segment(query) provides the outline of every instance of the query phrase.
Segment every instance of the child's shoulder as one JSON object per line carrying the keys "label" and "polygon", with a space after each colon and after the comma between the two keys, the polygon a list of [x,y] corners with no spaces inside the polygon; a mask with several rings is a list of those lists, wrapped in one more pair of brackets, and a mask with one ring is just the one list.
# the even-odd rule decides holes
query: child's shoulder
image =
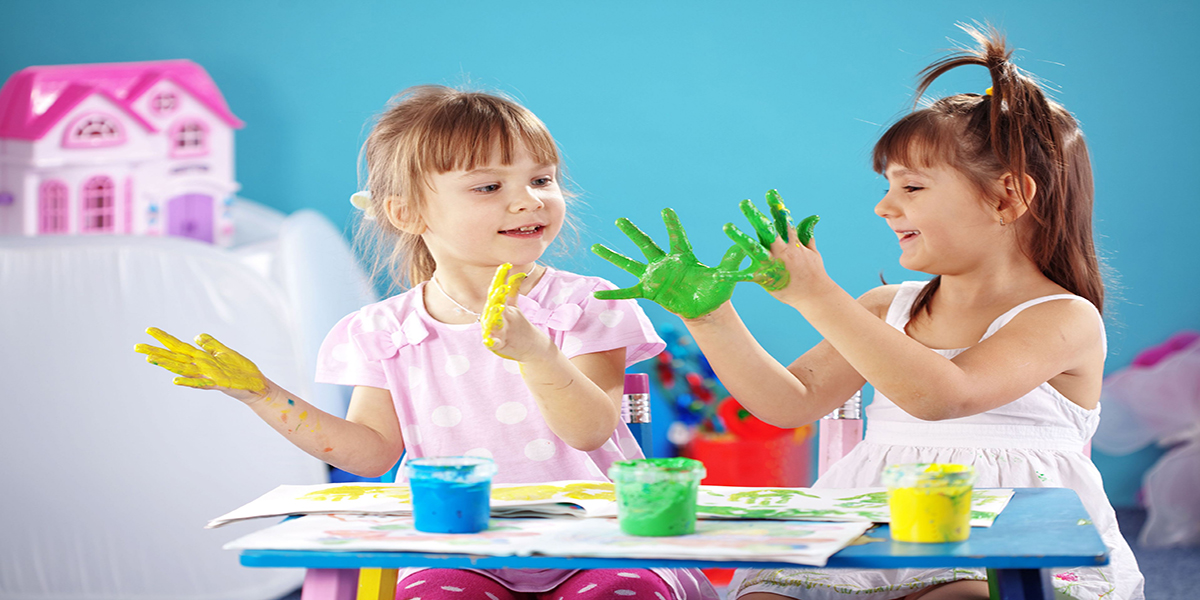
{"label": "child's shoulder", "polygon": [[406,316],[418,310],[421,299],[421,285],[370,304],[366,305],[345,317],[344,321],[356,328],[367,331],[396,330]]}
{"label": "child's shoulder", "polygon": [[924,282],[907,282],[899,284],[885,284],[874,288],[866,292],[858,297],[858,302],[874,314],[881,318],[885,318],[891,305],[900,291],[905,288],[913,287]]}

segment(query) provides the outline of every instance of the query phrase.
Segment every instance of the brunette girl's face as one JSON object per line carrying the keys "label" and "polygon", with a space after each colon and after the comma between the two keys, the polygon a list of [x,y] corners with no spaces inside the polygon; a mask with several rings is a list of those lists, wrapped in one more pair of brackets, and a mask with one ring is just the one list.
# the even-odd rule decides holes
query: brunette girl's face
{"label": "brunette girl's face", "polygon": [[527,270],[551,244],[561,230],[565,214],[565,201],[559,182],[557,165],[537,163],[524,145],[515,149],[512,165],[501,164],[496,151],[489,162],[469,171],[460,170],[431,174],[431,188],[421,212],[424,228],[422,236],[440,269],[480,267],[490,271],[503,262],[512,263],[516,270]]}
{"label": "brunette girl's face", "polygon": [[875,208],[875,212],[886,220],[899,239],[901,250],[900,264],[908,269],[932,274],[955,275],[985,263],[999,243],[998,213],[987,204],[976,186],[957,170],[949,166],[911,167],[893,162],[888,165],[885,174],[890,187]]}

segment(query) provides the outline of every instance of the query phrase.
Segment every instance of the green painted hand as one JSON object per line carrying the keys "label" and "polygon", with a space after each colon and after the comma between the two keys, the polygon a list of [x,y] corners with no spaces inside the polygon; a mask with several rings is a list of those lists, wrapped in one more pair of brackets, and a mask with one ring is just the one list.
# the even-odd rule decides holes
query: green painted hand
{"label": "green painted hand", "polygon": [[698,261],[676,213],[671,208],[664,208],[661,214],[669,235],[670,251],[666,253],[645,233],[626,218],[617,219],[616,226],[639,247],[648,262],[642,263],[612,250],[601,244],[592,245],[592,252],[640,279],[636,285],[627,288],[594,292],[597,299],[617,299],[644,298],[655,302],[671,312],[686,318],[698,318],[711,312],[730,299],[737,282],[754,280],[755,266],[739,270],[739,266],[746,256],[743,245],[758,250],[761,255],[767,255],[755,241],[739,242],[728,250],[717,267],[708,267]]}
{"label": "green painted hand", "polygon": [[[781,260],[770,258],[768,250],[777,238],[782,239],[786,244],[789,240],[789,232],[793,230],[789,211],[776,190],[769,190],[765,196],[773,218],[768,218],[749,200],[744,200],[739,203],[739,207],[757,234],[757,240],[744,233],[731,223],[725,225],[723,230],[754,262],[757,267],[753,280],[769,291],[777,291],[787,286],[790,281],[790,276]],[[819,219],[818,215],[812,215],[802,220],[795,229],[796,245],[801,246],[808,246],[812,238],[814,228]]]}

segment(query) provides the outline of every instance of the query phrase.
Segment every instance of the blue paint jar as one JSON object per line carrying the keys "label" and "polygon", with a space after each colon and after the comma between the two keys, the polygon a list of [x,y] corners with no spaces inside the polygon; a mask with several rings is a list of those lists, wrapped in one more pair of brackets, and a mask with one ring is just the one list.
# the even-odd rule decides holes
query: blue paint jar
{"label": "blue paint jar", "polygon": [[404,471],[411,488],[415,528],[420,531],[432,533],[474,533],[488,529],[490,513],[490,483],[497,470],[495,463],[491,458],[468,456],[414,458],[404,463]]}

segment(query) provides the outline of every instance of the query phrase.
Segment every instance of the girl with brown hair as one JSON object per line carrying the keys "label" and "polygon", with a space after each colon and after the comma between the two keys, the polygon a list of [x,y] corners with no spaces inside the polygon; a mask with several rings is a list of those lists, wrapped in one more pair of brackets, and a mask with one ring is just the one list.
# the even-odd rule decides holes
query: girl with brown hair
{"label": "girl with brown hair", "polygon": [[[874,166],[891,187],[874,208],[898,236],[903,267],[935,276],[930,280],[877,287],[856,300],[830,279],[813,244],[801,245],[774,200],[777,226],[757,218],[758,240],[726,228],[756,265],[743,271],[692,264],[682,276],[715,281],[713,300],[701,310],[660,293],[664,260],[651,250],[645,268],[602,247],[596,252],[643,278],[636,287],[597,294],[606,298],[650,297],[680,315],[729,393],[757,417],[781,427],[798,427],[827,415],[868,382],[875,388],[864,440],[816,481],[815,487],[856,488],[881,486],[881,473],[889,464],[955,463],[973,466],[979,487],[1070,487],[1078,493],[1112,554],[1108,567],[1054,570],[1053,585],[1061,596],[1092,600],[1142,600],[1143,579],[1104,492],[1100,474],[1082,450],[1097,427],[1106,345],[1102,317],[1103,289],[1092,239],[1092,176],[1086,144],[1076,120],[1010,61],[1010,52],[999,32],[963,27],[979,45],[937,61],[922,72],[918,98],[939,75],[961,66],[986,66],[993,82],[987,92],[951,95],[903,117],[884,134],[874,149]],[[730,586],[730,597],[875,600],[989,598],[983,569],[914,569],[894,570],[740,570]],[[731,282],[750,278],[748,270],[779,300],[796,309],[825,339],[785,368],[757,343],[728,301]],[[674,215],[664,210],[674,249],[685,241]],[[626,222],[621,225],[644,248],[654,243]]]}

